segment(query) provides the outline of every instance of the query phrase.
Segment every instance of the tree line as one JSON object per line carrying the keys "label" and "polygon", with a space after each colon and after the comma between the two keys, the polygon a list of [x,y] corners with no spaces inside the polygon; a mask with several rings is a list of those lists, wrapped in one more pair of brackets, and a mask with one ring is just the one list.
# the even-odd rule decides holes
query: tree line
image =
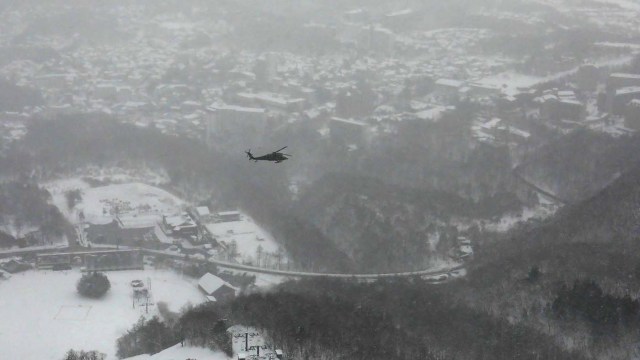
{"label": "tree line", "polygon": [[[51,196],[48,191],[39,187],[35,182],[24,179],[20,181],[11,181],[0,183],[0,223],[14,230],[16,234],[5,234],[0,237],[0,247],[18,246],[23,247],[31,245],[43,245],[73,233],[71,226],[58,209],[53,205],[49,203]],[[35,237],[25,236],[35,228],[42,234]]]}
{"label": "tree line", "polygon": [[326,357],[360,359],[526,359],[584,359],[580,354],[562,349],[552,338],[532,328],[507,321],[457,303],[444,292],[419,280],[391,279],[365,284],[329,279],[315,279],[285,283],[273,291],[241,296],[230,302],[203,307],[198,311],[213,311],[224,315],[232,323],[254,326],[268,336],[275,346],[280,347],[292,358],[319,358]]}
{"label": "tree line", "polygon": [[558,290],[557,294],[550,307],[554,316],[565,321],[574,321],[579,320],[588,323],[594,335],[614,335],[618,331],[624,329],[637,328],[640,312],[640,302],[636,299],[632,299],[629,294],[618,296],[604,292],[594,280],[576,280],[570,288],[565,284]]}
{"label": "tree line", "polygon": [[187,345],[198,346],[220,351],[232,356],[231,339],[226,330],[228,326],[224,318],[213,309],[205,307],[197,307],[189,310],[182,314],[177,321],[168,320],[164,321],[157,317],[146,320],[142,316],[136,324],[117,340],[117,355],[120,359],[143,354],[154,354],[179,343],[183,346]]}

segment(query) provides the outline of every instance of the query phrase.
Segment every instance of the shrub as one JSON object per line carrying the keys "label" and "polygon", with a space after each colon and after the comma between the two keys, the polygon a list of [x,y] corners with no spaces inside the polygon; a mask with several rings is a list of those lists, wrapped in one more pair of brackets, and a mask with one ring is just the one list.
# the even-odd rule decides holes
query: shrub
{"label": "shrub", "polygon": [[87,297],[95,298],[99,298],[103,296],[110,288],[110,283],[107,277],[102,273],[92,272],[94,273],[90,273],[84,274],[77,284],[77,289],[80,294]]}

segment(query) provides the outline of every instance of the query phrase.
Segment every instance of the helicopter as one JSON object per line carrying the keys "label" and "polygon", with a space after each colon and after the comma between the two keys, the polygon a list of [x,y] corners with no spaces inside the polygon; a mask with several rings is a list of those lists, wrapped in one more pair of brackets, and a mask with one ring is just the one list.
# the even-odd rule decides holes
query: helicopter
{"label": "helicopter", "polygon": [[293,155],[285,154],[279,152],[287,148],[287,146],[284,147],[271,153],[263,155],[263,156],[254,157],[250,150],[249,150],[245,152],[250,160],[252,160],[256,162],[259,161],[272,161],[276,163],[276,164],[286,160]]}

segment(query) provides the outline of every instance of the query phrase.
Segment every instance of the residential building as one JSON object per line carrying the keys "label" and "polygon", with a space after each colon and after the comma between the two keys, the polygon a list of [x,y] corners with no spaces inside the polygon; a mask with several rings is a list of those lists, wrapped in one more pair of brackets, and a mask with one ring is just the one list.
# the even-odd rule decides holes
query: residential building
{"label": "residential building", "polygon": [[218,277],[210,273],[207,273],[200,278],[198,282],[198,286],[200,290],[204,293],[209,301],[220,301],[227,300],[232,298],[236,296],[237,289],[225,281]]}

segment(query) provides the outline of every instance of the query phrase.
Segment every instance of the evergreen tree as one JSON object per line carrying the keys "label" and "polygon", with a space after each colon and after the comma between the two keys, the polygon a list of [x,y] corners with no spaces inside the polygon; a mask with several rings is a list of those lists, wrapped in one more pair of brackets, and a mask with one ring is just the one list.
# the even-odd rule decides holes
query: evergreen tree
{"label": "evergreen tree", "polygon": [[99,298],[103,296],[110,288],[110,283],[107,277],[102,273],[95,272],[91,273],[87,273],[83,275],[77,284],[77,289],[80,294],[87,297],[95,298]]}
{"label": "evergreen tree", "polygon": [[75,351],[76,350],[70,349],[66,354],[64,358],[64,360],[79,360],[79,356],[78,355]]}

